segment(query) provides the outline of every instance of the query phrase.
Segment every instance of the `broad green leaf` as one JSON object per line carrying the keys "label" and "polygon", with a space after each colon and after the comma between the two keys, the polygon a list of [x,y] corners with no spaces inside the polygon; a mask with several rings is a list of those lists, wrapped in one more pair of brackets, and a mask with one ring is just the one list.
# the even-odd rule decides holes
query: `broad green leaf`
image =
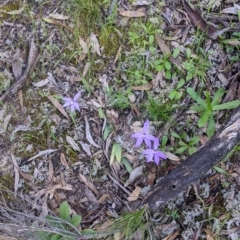
{"label": "broad green leaf", "polygon": [[173,53],[173,57],[176,58],[179,56],[180,52],[180,48],[176,47],[178,48],[175,48]]}
{"label": "broad green leaf", "polygon": [[222,88],[218,89],[218,90],[215,94],[212,100],[212,107],[219,103],[220,102],[223,95],[224,95],[225,91],[223,88]]}
{"label": "broad green leaf", "polygon": [[175,95],[176,96],[177,91],[175,89],[171,91],[169,95],[169,99],[172,99],[170,100],[174,99]]}
{"label": "broad green leaf", "polygon": [[181,147],[176,150],[176,154],[180,154],[184,152],[188,147],[189,146],[185,146]]}
{"label": "broad green leaf", "polygon": [[206,91],[205,94],[206,98],[206,102],[208,109],[212,110],[210,109],[212,109],[211,102],[210,95],[208,91]]}
{"label": "broad green leaf", "polygon": [[179,139],[181,138],[176,132],[172,131],[171,133],[171,137],[172,136],[176,138],[180,138]]}
{"label": "broad green leaf", "polygon": [[187,144],[181,140],[180,139],[179,144],[182,146],[187,146]]}
{"label": "broad green leaf", "polygon": [[154,41],[154,37],[155,36],[151,35],[149,37],[149,44],[151,45]]}
{"label": "broad green leaf", "polygon": [[159,65],[155,66],[156,71],[162,71],[164,69],[164,65]]}
{"label": "broad green leaf", "polygon": [[98,112],[99,118],[104,119],[105,115],[102,109],[103,108],[98,108]]}
{"label": "broad green leaf", "polygon": [[69,205],[67,201],[65,201],[60,205],[59,210],[59,214],[61,218],[67,221],[71,220],[70,219],[70,209]]}
{"label": "broad green leaf", "polygon": [[128,172],[131,173],[133,170],[129,162],[126,158],[122,158],[121,162],[122,162]]}
{"label": "broad green leaf", "polygon": [[191,49],[187,48],[186,47],[186,52],[187,58],[190,58],[191,56]]}
{"label": "broad green leaf", "polygon": [[206,131],[208,137],[210,137],[214,134],[215,130],[215,124],[213,115],[211,113],[209,120],[207,129],[207,133]]}
{"label": "broad green leaf", "polygon": [[81,233],[83,235],[90,235],[95,233],[95,231],[91,229],[84,229],[86,230],[82,230]]}
{"label": "broad green leaf", "polygon": [[214,168],[217,172],[225,175],[229,175],[229,173],[225,170],[219,167],[215,166],[214,167]]}
{"label": "broad green leaf", "polygon": [[213,108],[212,108],[214,111],[228,109],[233,109],[239,106],[240,104],[240,100],[236,100],[234,101],[233,101],[225,103],[218,105],[213,106]]}
{"label": "broad green leaf", "polygon": [[106,140],[109,134],[112,130],[112,126],[108,124],[107,123],[104,129],[103,136],[103,140]]}
{"label": "broad green leaf", "polygon": [[191,138],[190,142],[189,140],[189,145],[193,146],[194,145],[198,143],[199,141],[199,137],[197,136],[193,136],[195,137]]}
{"label": "broad green leaf", "polygon": [[170,70],[171,69],[171,65],[170,62],[166,61],[165,60],[164,65],[167,70]]}
{"label": "broad green leaf", "polygon": [[192,155],[195,151],[196,153],[196,147],[189,147],[188,151],[189,155]]}
{"label": "broad green leaf", "polygon": [[166,79],[170,80],[171,78],[171,74],[169,70],[166,70],[165,75]]}
{"label": "broad green leaf", "polygon": [[190,109],[199,113],[203,112],[205,109],[204,107],[199,105],[194,105],[196,106],[191,106]]}
{"label": "broad green leaf", "polygon": [[185,83],[185,80],[181,78],[179,82],[178,83],[177,87],[176,88],[178,89],[182,87]]}
{"label": "broad green leaf", "polygon": [[206,124],[208,120],[210,115],[212,114],[211,110],[207,109],[206,109],[203,114],[201,118],[200,118],[198,122],[198,126],[201,127],[205,126],[205,124]]}
{"label": "broad green leaf", "polygon": [[70,218],[70,222],[73,226],[78,227],[80,225],[82,218],[80,215],[73,215],[71,219]]}
{"label": "broad green leaf", "polygon": [[52,240],[58,240],[62,239],[62,236],[59,234],[55,234],[49,239]]}
{"label": "broad green leaf", "polygon": [[161,141],[161,145],[162,147],[166,146],[166,144],[168,140],[168,139],[166,135],[163,135]]}
{"label": "broad green leaf", "polygon": [[205,101],[203,101],[199,94],[192,88],[187,88],[187,92],[193,100],[197,102],[199,105],[206,105]]}
{"label": "broad green leaf", "polygon": [[116,144],[113,144],[112,150],[110,158],[110,164],[111,166],[113,162],[116,157],[117,162],[119,162],[120,164],[121,160],[121,154],[122,150],[120,145],[118,143],[114,143]]}
{"label": "broad green leaf", "polygon": [[190,72],[189,72],[186,77],[186,81],[188,82],[189,81],[193,78],[193,74]]}

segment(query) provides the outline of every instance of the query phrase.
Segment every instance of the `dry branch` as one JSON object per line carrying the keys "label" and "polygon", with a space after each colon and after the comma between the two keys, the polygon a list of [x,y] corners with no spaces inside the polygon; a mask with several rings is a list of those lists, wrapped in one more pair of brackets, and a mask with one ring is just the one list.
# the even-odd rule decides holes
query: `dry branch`
{"label": "dry branch", "polygon": [[232,114],[229,118],[212,138],[203,146],[196,152],[180,164],[174,169],[163,179],[156,184],[150,191],[142,201],[140,204],[140,207],[147,203],[152,210],[156,210],[161,209],[166,206],[170,200],[178,196],[182,192],[187,189],[188,186],[196,182],[204,176],[207,172],[224,158],[240,141],[240,105]]}
{"label": "dry branch", "polygon": [[38,50],[34,42],[34,38],[31,38],[29,42],[29,49],[28,60],[26,68],[24,72],[20,78],[15,80],[17,81],[8,89],[6,91],[1,97],[0,95],[0,102],[4,102],[7,98],[9,96],[14,94],[23,87],[25,86],[27,78],[33,67],[36,62],[35,61],[37,57],[38,51]]}

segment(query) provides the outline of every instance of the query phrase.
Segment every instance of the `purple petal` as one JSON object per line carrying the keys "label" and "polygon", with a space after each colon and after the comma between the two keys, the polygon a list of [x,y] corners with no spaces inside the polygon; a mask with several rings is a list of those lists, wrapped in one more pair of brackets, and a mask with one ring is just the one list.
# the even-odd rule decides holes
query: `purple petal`
{"label": "purple petal", "polygon": [[71,102],[72,100],[72,98],[64,97],[62,97],[63,100],[67,102]]}
{"label": "purple petal", "polygon": [[153,153],[152,153],[148,155],[147,158],[147,162],[149,162],[153,161]]}
{"label": "purple petal", "polygon": [[62,106],[65,107],[72,105],[71,104],[71,102],[67,102]]}
{"label": "purple petal", "polygon": [[152,141],[155,141],[155,137],[154,136],[150,134],[146,134],[145,137],[146,138]]}
{"label": "purple petal", "polygon": [[141,137],[137,138],[137,139],[135,147],[139,147],[142,143],[143,142],[143,138]]}
{"label": "purple petal", "polygon": [[144,138],[144,141],[146,145],[150,148],[152,148],[152,146],[151,142],[148,138]]}
{"label": "purple petal", "polygon": [[157,151],[156,154],[156,155],[162,159],[167,159],[166,155],[162,152],[161,151]]}
{"label": "purple petal", "polygon": [[149,120],[146,120],[143,126],[143,133],[148,133],[149,124]]}
{"label": "purple petal", "polygon": [[156,154],[154,154],[154,161],[158,166],[160,161],[160,160],[158,155]]}
{"label": "purple petal", "polygon": [[80,108],[78,103],[74,102],[73,104],[76,109],[80,112]]}
{"label": "purple petal", "polygon": [[75,107],[74,104],[71,104],[71,112],[74,112],[75,111]]}
{"label": "purple petal", "polygon": [[142,154],[146,155],[153,154],[154,151],[151,149],[147,149],[143,151],[142,150]]}
{"label": "purple petal", "polygon": [[158,149],[159,145],[159,139],[155,137],[153,141],[153,149],[156,150]]}
{"label": "purple petal", "polygon": [[80,97],[81,93],[82,92],[79,92],[74,96],[73,101],[75,101]]}

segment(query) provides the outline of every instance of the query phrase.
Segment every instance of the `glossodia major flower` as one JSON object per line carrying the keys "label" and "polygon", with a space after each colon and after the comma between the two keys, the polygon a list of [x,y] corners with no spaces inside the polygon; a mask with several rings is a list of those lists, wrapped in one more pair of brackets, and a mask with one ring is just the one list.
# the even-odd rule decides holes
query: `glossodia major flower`
{"label": "glossodia major flower", "polygon": [[149,134],[149,120],[146,120],[143,126],[143,128],[142,132],[138,132],[131,135],[132,138],[136,138],[136,145],[134,146],[139,147],[142,143],[144,141],[146,145],[150,148],[152,147],[151,141],[153,141],[153,143],[156,139],[153,135]]}
{"label": "glossodia major flower", "polygon": [[154,161],[158,166],[160,162],[160,160],[165,159],[167,159],[166,155],[162,152],[158,150],[159,144],[159,139],[157,138],[156,137],[153,145],[153,148],[147,149],[142,152],[142,154],[146,155],[147,157],[147,162],[151,162]]}
{"label": "glossodia major flower", "polygon": [[76,108],[79,112],[80,111],[80,107],[78,102],[77,101],[81,94],[81,92],[78,92],[73,98],[65,97],[62,98],[65,102],[63,106],[64,107],[66,107],[70,106],[71,108],[71,112],[74,112]]}

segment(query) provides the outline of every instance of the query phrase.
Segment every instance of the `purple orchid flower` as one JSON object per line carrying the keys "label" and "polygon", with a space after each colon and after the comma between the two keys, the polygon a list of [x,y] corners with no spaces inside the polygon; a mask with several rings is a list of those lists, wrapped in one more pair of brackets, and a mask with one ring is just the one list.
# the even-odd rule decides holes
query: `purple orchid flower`
{"label": "purple orchid flower", "polygon": [[80,107],[78,103],[77,104],[77,99],[80,97],[81,93],[82,92],[78,92],[73,98],[64,97],[62,98],[65,102],[63,106],[64,107],[72,106],[71,107],[71,112],[74,112],[76,108],[79,112],[80,111]]}
{"label": "purple orchid flower", "polygon": [[132,138],[136,138],[136,145],[134,146],[139,147],[142,143],[144,141],[146,145],[150,148],[152,147],[151,141],[153,141],[155,144],[156,139],[153,135],[149,134],[149,120],[146,120],[143,126],[143,128],[142,132],[135,133],[131,135]]}
{"label": "purple orchid flower", "polygon": [[160,160],[165,159],[167,159],[166,155],[162,152],[157,150],[159,146],[159,140],[160,139],[156,138],[153,145],[153,149],[150,149],[152,148],[143,151],[142,154],[147,155],[147,162],[151,162],[154,161],[158,166],[160,162]]}

